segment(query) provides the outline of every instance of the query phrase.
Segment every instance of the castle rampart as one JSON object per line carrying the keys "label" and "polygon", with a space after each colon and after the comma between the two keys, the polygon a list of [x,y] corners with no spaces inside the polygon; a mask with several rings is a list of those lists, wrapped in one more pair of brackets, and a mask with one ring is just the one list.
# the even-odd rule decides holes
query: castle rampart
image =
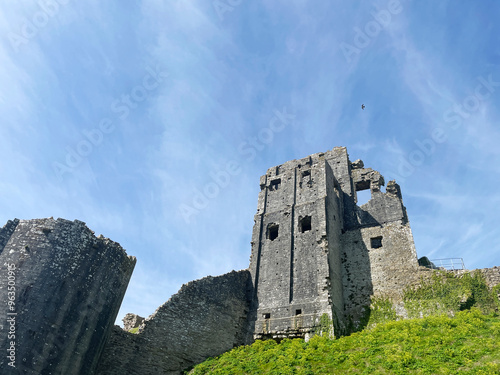
{"label": "castle rampart", "polygon": [[154,375],[163,374],[167,375],[180,374],[182,370],[201,362],[207,358],[219,355],[237,346],[250,343],[251,339],[247,318],[252,294],[249,272],[245,270],[216,277],[208,277],[187,283],[140,326],[138,334],[129,333],[115,326],[97,371],[96,375]]}

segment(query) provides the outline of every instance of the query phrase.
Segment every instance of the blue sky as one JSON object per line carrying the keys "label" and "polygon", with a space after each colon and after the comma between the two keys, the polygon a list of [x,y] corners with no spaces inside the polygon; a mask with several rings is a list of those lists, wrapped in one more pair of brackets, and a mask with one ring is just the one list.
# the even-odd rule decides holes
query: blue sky
{"label": "blue sky", "polygon": [[236,0],[194,1],[97,1],[44,0],[0,3],[0,226],[12,218],[27,219],[49,217],[83,220],[94,231],[120,243],[138,262],[118,318],[130,311],[147,317],[186,282],[209,275],[216,275],[248,267],[251,234],[261,176],[271,166],[345,145],[352,161],[359,159],[400,184],[419,256],[434,258],[463,257],[468,269],[500,265],[500,243],[497,238],[500,219],[500,112],[500,4],[496,1],[466,2],[438,1],[325,1],[277,0],[272,2]]}

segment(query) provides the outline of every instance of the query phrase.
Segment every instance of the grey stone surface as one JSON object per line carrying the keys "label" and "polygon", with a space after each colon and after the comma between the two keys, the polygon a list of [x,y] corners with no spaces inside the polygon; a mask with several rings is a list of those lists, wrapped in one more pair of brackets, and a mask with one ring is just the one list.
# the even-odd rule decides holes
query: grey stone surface
{"label": "grey stone surface", "polygon": [[131,313],[127,313],[123,319],[122,320],[124,327],[123,329],[126,331],[130,331],[132,329],[137,328],[144,322],[145,318],[141,317],[138,315]]}
{"label": "grey stone surface", "polygon": [[438,269],[438,267],[432,262],[428,259],[429,258],[425,256],[420,258],[419,257],[418,262],[419,266],[428,267],[426,268],[434,269]]}
{"label": "grey stone surface", "polygon": [[470,273],[473,274],[477,272],[480,272],[484,277],[488,286],[488,287],[492,288],[497,285],[500,284],[500,267],[496,266],[494,266],[496,267],[471,270],[460,270],[450,271],[457,275],[462,275],[466,273]]}
{"label": "grey stone surface", "polygon": [[138,334],[129,333],[116,326],[105,349],[96,374],[101,375],[150,375],[181,374],[183,370],[203,361],[208,357],[216,356],[237,346],[250,343],[251,338],[247,318],[252,292],[249,272],[245,270],[216,277],[208,277],[186,284],[140,326]]}
{"label": "grey stone surface", "polygon": [[[2,304],[0,311],[0,346],[2,353],[0,357],[0,374],[50,374],[55,375],[92,374],[96,366],[117,314],[135,263],[135,258],[128,256],[120,245],[103,237],[96,238],[83,222],[47,219],[9,221],[0,231],[0,300]],[[5,354],[14,346],[15,370],[9,365],[10,359]]]}
{"label": "grey stone surface", "polygon": [[[250,266],[255,292],[250,319],[255,321],[254,338],[307,337],[318,330],[320,317],[325,314],[332,319],[336,335],[345,333],[348,325],[358,322],[373,297],[378,295],[395,296],[407,283],[405,273],[417,271],[418,264],[412,235],[399,186],[393,181],[388,182],[386,193],[380,191],[385,182],[381,173],[365,167],[361,160],[350,163],[346,148],[338,147],[330,151],[311,155],[303,159],[291,161],[270,169],[261,177],[257,211],[252,239],[252,250]],[[357,206],[357,190],[371,190],[371,199],[362,206]],[[307,231],[302,225],[307,219]]]}

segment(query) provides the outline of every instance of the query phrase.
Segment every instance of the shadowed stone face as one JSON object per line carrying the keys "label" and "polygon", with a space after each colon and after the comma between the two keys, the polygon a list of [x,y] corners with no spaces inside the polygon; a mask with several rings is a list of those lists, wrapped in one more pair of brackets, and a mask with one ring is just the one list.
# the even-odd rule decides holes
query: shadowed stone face
{"label": "shadowed stone face", "polygon": [[250,343],[249,338],[247,316],[252,293],[249,272],[244,270],[215,277],[207,277],[186,284],[153,314],[140,325],[138,334],[129,333],[115,326],[96,373],[100,375],[121,375],[125,374],[150,375],[181,375],[183,370],[210,357],[214,357],[237,346]]}
{"label": "shadowed stone face", "polygon": [[[2,304],[0,311],[0,347],[3,351],[11,347],[12,359],[0,356],[0,373],[4,374],[15,365],[18,374],[90,374],[94,371],[106,340],[113,325],[136,261],[134,257],[129,257],[120,245],[101,236],[96,238],[83,222],[51,219],[16,220],[7,223],[0,231],[0,300]],[[8,318],[14,323],[5,325]]]}

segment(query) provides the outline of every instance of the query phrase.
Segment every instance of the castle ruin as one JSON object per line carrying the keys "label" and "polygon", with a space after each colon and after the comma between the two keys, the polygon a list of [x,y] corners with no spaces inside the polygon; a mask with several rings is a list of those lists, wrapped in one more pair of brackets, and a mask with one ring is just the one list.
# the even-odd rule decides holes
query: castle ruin
{"label": "castle ruin", "polygon": [[[362,319],[374,296],[399,300],[404,287],[417,283],[421,274],[432,270],[419,266],[411,230],[399,186],[393,181],[388,182],[384,192],[384,178],[378,171],[364,167],[362,160],[350,161],[345,147],[338,147],[324,153],[318,153],[271,168],[260,179],[260,190],[252,235],[250,264],[248,269],[189,282],[146,319],[128,314],[125,323],[138,333],[128,332],[113,324],[135,263],[135,258],[127,255],[120,245],[103,237],[96,237],[82,222],[49,219],[10,221],[0,230],[0,302],[8,307],[10,272],[17,277],[15,304],[16,355],[18,368],[12,369],[5,354],[0,359],[1,374],[17,374],[176,375],[207,358],[216,356],[237,346],[251,343],[257,339],[308,338],[318,332],[338,336],[362,327]],[[482,270],[489,286],[500,284],[500,267]],[[9,350],[7,315],[2,315],[0,347]],[[369,189],[372,198],[363,205],[358,205],[358,192]]]}
{"label": "castle ruin", "polygon": [[[257,212],[253,231],[250,270],[254,287],[253,310],[255,322],[254,338],[307,337],[318,329],[320,317],[324,314],[334,323],[335,335],[345,333],[349,319],[356,321],[369,303],[372,295],[398,291],[404,282],[392,271],[397,268],[399,272],[415,272],[419,265],[411,231],[399,186],[393,181],[389,182],[385,193],[380,190],[385,180],[380,173],[364,166],[362,161],[350,162],[346,148],[338,147],[325,153],[318,153],[299,160],[294,160],[270,169],[261,178]],[[370,189],[371,199],[361,207],[357,205],[357,192]]]}
{"label": "castle ruin", "polygon": [[129,257],[119,244],[101,236],[97,237],[83,222],[48,218],[50,219],[20,220],[16,219],[8,222],[0,231],[0,340],[0,374],[53,374],[70,375],[93,374],[116,318],[136,261],[135,257]]}

